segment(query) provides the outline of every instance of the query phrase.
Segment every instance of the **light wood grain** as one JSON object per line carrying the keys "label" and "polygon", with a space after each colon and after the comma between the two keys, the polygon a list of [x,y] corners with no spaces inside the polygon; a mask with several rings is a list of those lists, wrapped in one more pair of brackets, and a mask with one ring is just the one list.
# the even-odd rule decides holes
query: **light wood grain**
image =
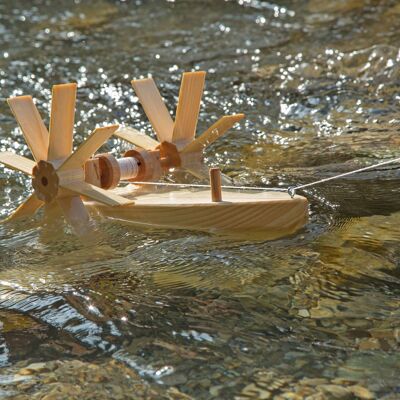
{"label": "light wood grain", "polygon": [[143,149],[148,150],[152,150],[156,148],[159,144],[159,142],[144,134],[130,127],[122,127],[115,132],[114,135],[115,136],[128,142]]}
{"label": "light wood grain", "polygon": [[52,91],[51,108],[49,130],[49,137],[48,160],[56,160],[66,158],[72,153],[73,138],[74,120],[76,96],[76,89],[77,85],[73,83],[68,84],[54,85]]}
{"label": "light wood grain", "polygon": [[99,211],[108,216],[135,223],[160,227],[230,233],[232,234],[257,233],[261,234],[263,238],[271,239],[293,233],[306,224],[308,219],[308,202],[304,197],[296,196],[292,199],[288,194],[279,192],[266,192],[256,193],[222,190],[222,202],[211,202],[209,190],[190,191],[186,190],[173,191],[145,194],[140,194],[131,187],[115,189],[115,192],[126,197],[135,196],[135,204],[120,208],[110,208],[97,203],[86,203],[90,207],[94,207]]}
{"label": "light wood grain", "polygon": [[84,163],[101,147],[118,128],[118,125],[112,125],[104,127],[98,128],[93,131],[89,137],[78,147],[74,153],[70,155],[64,163],[60,166],[59,171],[65,171],[69,169],[75,169],[83,167]]}
{"label": "light wood grain", "polygon": [[84,178],[85,182],[92,184],[96,186],[101,187],[101,173],[99,159],[95,158],[91,158],[91,159],[84,163]]}
{"label": "light wood grain", "polygon": [[30,216],[34,214],[44,203],[37,198],[35,194],[33,194],[23,203],[8,217],[2,222],[5,222],[12,221],[16,219]]}
{"label": "light wood grain", "polygon": [[0,152],[0,163],[1,163],[10,168],[15,170],[20,171],[28,175],[32,175],[32,171],[35,165],[35,162],[29,159],[10,152]]}
{"label": "light wood grain", "polygon": [[176,115],[172,138],[172,142],[180,148],[192,141],[195,135],[203,91],[206,72],[202,71],[190,72],[183,74],[182,78]]}
{"label": "light wood grain", "polygon": [[21,129],[27,144],[31,151],[33,156],[36,161],[47,160],[47,152],[49,140],[49,134],[35,105],[31,96],[18,96],[20,97],[9,98],[7,101]]}
{"label": "light wood grain", "polygon": [[156,133],[159,142],[167,141],[171,142],[174,126],[173,121],[167,109],[159,91],[156,86],[155,82],[151,77],[146,79],[136,80],[131,81],[132,85],[149,120]]}
{"label": "light wood grain", "polygon": [[91,199],[108,206],[121,206],[135,203],[134,200],[127,199],[118,195],[114,193],[110,190],[107,191],[87,183],[83,182],[75,181],[77,182],[61,182],[60,185],[63,189],[66,189],[72,192],[77,193]]}
{"label": "light wood grain", "polygon": [[196,139],[183,148],[182,153],[198,152],[202,151],[209,145],[216,141],[220,137],[236,123],[240,121],[244,116],[244,114],[237,114],[235,115],[225,116],[220,119],[210,127]]}

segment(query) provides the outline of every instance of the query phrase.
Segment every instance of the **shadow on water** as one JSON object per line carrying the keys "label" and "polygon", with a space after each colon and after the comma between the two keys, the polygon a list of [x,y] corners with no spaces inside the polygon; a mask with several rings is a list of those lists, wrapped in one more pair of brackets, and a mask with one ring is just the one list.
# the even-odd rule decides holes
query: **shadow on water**
{"label": "shadow on water", "polygon": [[[400,301],[399,244],[400,237],[399,168],[392,167],[361,174],[306,190],[311,202],[310,223],[293,236],[273,241],[243,239],[192,232],[142,228],[97,217],[98,234],[90,240],[78,240],[63,222],[44,227],[40,216],[0,227],[0,366],[11,365],[22,359],[43,360],[71,358],[94,360],[113,357],[126,363],[151,382],[177,387],[196,398],[231,398],[242,393],[246,399],[257,395],[242,392],[249,383],[266,388],[260,376],[269,372],[278,379],[297,381],[305,377],[348,378],[383,396],[398,389]],[[399,156],[399,7],[396,2],[354,1],[323,2],[318,0],[271,3],[263,1],[119,2],[96,0],[89,7],[83,2],[32,2],[28,4],[3,1],[0,5],[0,79],[3,97],[32,93],[43,116],[48,114],[51,84],[76,80],[79,84],[75,139],[77,144],[98,122],[117,122],[132,125],[154,135],[129,84],[130,78],[154,74],[171,111],[176,103],[181,71],[195,68],[209,71],[199,122],[199,133],[224,113],[246,112],[246,121],[206,151],[207,163],[218,166],[241,184],[285,186],[312,181]],[[30,193],[29,183],[23,176],[0,169],[0,215],[5,217]],[[0,148],[29,156],[29,152],[4,101],[0,105]],[[125,144],[112,139],[102,150],[120,152],[127,148]]]}

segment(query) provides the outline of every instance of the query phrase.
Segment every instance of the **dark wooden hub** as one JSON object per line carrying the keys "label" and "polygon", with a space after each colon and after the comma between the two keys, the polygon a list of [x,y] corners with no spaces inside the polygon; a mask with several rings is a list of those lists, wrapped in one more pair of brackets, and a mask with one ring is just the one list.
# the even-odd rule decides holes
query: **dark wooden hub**
{"label": "dark wooden hub", "polygon": [[44,161],[39,161],[33,169],[32,185],[34,189],[36,196],[41,200],[47,203],[51,202],[57,197],[59,185],[59,179],[57,175],[56,171],[54,167],[51,163]]}

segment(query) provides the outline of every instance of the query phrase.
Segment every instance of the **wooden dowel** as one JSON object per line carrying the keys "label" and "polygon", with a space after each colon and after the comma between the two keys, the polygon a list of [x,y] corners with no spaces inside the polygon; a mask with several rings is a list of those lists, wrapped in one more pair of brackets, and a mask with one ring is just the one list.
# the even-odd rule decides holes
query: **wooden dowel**
{"label": "wooden dowel", "polygon": [[211,192],[211,196],[212,202],[220,202],[222,201],[221,180],[221,173],[219,168],[212,168],[209,170],[210,180]]}

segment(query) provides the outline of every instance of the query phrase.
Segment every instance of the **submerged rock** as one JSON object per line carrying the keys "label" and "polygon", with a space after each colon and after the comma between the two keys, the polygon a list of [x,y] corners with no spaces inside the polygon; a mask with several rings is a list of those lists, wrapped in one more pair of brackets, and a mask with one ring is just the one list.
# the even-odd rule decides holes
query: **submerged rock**
{"label": "submerged rock", "polygon": [[[261,370],[249,378],[254,381],[246,385],[241,391],[239,395],[235,396],[235,400],[257,399],[292,400],[296,400],[307,399],[311,400],[358,399],[375,399],[375,394],[365,387],[360,384],[356,384],[353,380],[335,378],[331,379],[324,377],[315,377],[311,378],[305,377],[299,380],[294,377],[285,375],[281,375],[273,370]],[[221,388],[218,388],[214,395],[224,399]]]}
{"label": "submerged rock", "polygon": [[192,398],[173,387],[166,390],[161,386],[152,385],[144,380],[135,372],[123,364],[113,360],[100,363],[91,363],[78,360],[69,360],[67,361],[57,361],[43,362],[30,364],[21,368],[21,362],[12,367],[3,368],[3,373],[7,372],[10,379],[3,379],[0,383],[0,393],[16,395],[12,399],[25,400],[31,399],[50,400],[54,399],[61,400],[83,400],[96,398],[100,400],[113,399],[143,399],[188,400]]}
{"label": "submerged rock", "polygon": [[374,399],[375,397],[368,389],[362,386],[358,385],[352,385],[354,386],[350,386],[349,388],[354,395],[355,396],[360,399],[368,400],[370,399]]}
{"label": "submerged rock", "polygon": [[49,365],[51,364],[47,364],[43,362],[40,363],[35,363],[31,364],[26,367],[19,370],[18,374],[21,375],[32,375],[45,372],[49,372],[51,370],[55,368]]}
{"label": "submerged rock", "polygon": [[351,391],[346,388],[342,386],[330,384],[328,385],[322,385],[317,387],[317,388],[330,397],[336,399],[349,399],[353,396],[352,395]]}
{"label": "submerged rock", "polygon": [[71,28],[83,31],[99,27],[110,22],[118,13],[118,8],[114,5],[109,3],[103,2],[98,2],[98,4],[87,6],[82,6],[79,8],[78,13],[74,15],[65,21],[65,25]]}

